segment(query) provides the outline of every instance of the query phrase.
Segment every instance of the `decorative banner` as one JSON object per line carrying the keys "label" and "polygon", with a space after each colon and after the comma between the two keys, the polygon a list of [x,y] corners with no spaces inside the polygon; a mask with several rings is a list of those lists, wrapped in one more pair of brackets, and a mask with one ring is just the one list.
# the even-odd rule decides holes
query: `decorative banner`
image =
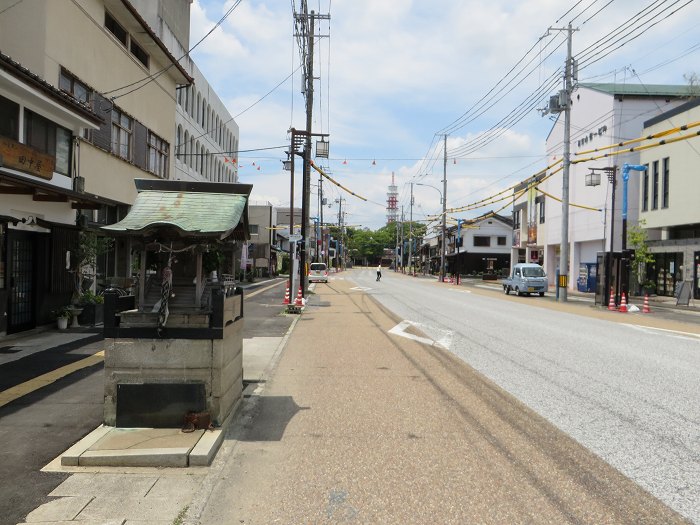
{"label": "decorative banner", "polygon": [[247,266],[248,256],[248,243],[244,243],[242,246],[241,252],[241,256],[240,269],[245,270]]}

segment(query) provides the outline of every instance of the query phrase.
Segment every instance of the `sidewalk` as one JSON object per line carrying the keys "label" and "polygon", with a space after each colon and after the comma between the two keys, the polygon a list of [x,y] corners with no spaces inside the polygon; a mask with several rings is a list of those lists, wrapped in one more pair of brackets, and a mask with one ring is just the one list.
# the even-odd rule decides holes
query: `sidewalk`
{"label": "sidewalk", "polygon": [[347,280],[316,287],[303,314],[280,346],[284,350],[270,355],[260,381],[229,428],[223,446],[210,468],[180,469],[79,469],[51,494],[56,499],[29,514],[26,523],[213,524],[328,523],[602,523],[681,523],[680,518],[623,476],[463,363],[438,347],[387,333],[400,322]]}

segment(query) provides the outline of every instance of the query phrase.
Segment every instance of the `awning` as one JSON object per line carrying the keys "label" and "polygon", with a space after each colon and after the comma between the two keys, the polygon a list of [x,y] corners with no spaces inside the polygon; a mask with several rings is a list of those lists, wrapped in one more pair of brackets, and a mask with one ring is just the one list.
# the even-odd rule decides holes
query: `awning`
{"label": "awning", "polygon": [[[209,238],[222,240],[228,237],[237,240],[245,240],[249,238],[247,212],[248,199],[252,186],[248,185],[212,183],[179,183],[175,181],[150,181],[136,180],[136,184],[139,191],[130,211],[124,219],[114,224],[102,227],[105,231],[115,234],[122,234],[142,236],[155,236],[167,238],[184,238],[188,237]],[[221,190],[239,190],[237,193]]]}

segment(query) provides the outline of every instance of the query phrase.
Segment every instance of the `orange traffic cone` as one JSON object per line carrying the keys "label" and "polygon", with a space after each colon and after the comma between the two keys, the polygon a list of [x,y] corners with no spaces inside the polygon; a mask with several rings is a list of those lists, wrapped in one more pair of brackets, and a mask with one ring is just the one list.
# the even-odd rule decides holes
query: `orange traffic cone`
{"label": "orange traffic cone", "polygon": [[649,304],[649,298],[648,293],[646,293],[644,299],[643,308],[642,313],[651,313],[651,310]]}
{"label": "orange traffic cone", "polygon": [[283,303],[283,305],[289,305],[290,303],[290,285],[289,280],[287,283],[285,295]]}
{"label": "orange traffic cone", "polygon": [[612,311],[616,310],[615,303],[615,296],[613,288],[611,287],[610,291],[610,295],[608,309]]}
{"label": "orange traffic cone", "polygon": [[624,291],[621,296],[621,304],[619,308],[619,312],[623,313],[627,313],[628,312],[626,298]]}
{"label": "orange traffic cone", "polygon": [[302,287],[301,289],[301,285],[298,290],[297,296],[295,302],[295,306],[303,306]]}

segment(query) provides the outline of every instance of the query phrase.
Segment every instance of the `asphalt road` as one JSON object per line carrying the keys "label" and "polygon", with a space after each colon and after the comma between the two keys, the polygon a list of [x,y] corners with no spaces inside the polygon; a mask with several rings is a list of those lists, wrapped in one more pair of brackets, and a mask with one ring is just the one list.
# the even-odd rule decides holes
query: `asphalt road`
{"label": "asphalt road", "polygon": [[[43,467],[103,422],[103,364],[101,363],[74,372],[51,384],[24,396],[0,408],[0,521],[2,525],[20,523],[28,513],[49,499],[47,495],[66,478],[66,474],[40,472]],[[280,306],[284,297],[283,280],[262,283],[259,287],[245,291],[244,307],[245,321],[243,333],[244,339],[263,336],[284,336],[293,320],[288,316],[280,315]],[[102,342],[93,338],[90,344],[66,345],[57,349],[52,348],[0,366],[0,390],[19,385],[51,370],[74,363],[102,349]]]}
{"label": "asphalt road", "polygon": [[[356,269],[346,274],[388,309],[443,346],[679,513],[700,524],[700,390],[697,385],[700,369],[700,326],[694,318],[684,325],[662,315],[628,317],[584,304],[564,305],[536,297],[505,296],[502,292],[466,286],[457,287],[385,271],[381,283],[376,283],[374,269]],[[646,328],[637,323],[654,324]]]}

